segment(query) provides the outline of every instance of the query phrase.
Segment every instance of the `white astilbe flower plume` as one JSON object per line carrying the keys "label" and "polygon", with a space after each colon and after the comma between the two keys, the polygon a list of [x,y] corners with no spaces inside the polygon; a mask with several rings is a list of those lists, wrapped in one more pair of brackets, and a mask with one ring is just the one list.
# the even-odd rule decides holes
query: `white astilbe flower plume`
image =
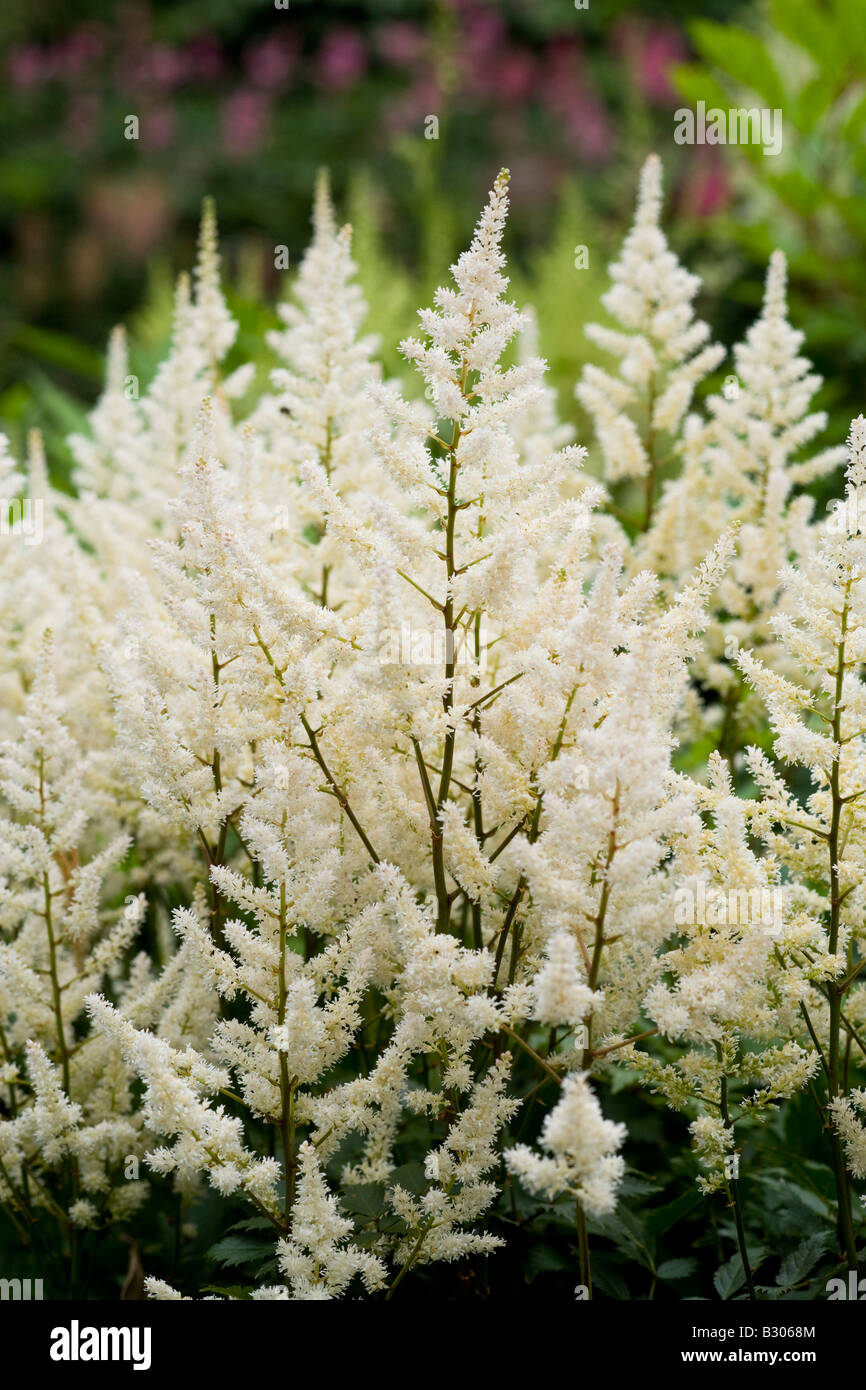
{"label": "white astilbe flower plume", "polygon": [[[587,368],[577,392],[593,418],[614,500],[583,471],[585,452],[559,420],[533,317],[511,301],[506,255],[509,173],[496,178],[469,243],[401,346],[424,400],[382,377],[351,250],[323,177],[317,186],[311,244],[286,290],[265,391],[226,304],[213,206],[205,204],[196,268],[177,284],[170,347],[151,381],[138,382],[139,345],[112,333],[104,391],[72,448],[76,496],[59,493],[40,434],[32,431],[21,468],[0,445],[0,486],[19,520],[2,529],[0,774],[0,1199],[18,1232],[55,1225],[63,1261],[141,1214],[149,1297],[174,1301],[201,1294],[212,1223],[224,1225],[208,1259],[243,1258],[218,1297],[286,1301],[380,1298],[488,1278],[495,1289],[510,1244],[574,1221],[587,1269],[590,1219],[609,1217],[623,1192],[625,1113],[642,1143],[659,1120],[657,1093],[682,1116],[664,1132],[689,1144],[702,1189],[738,1201],[731,1163],[794,1095],[815,1092],[833,1157],[840,1230],[865,1163],[857,1052],[866,1027],[866,692],[865,420],[852,421],[845,499],[822,523],[796,490],[833,465],[834,451],[807,456],[825,421],[810,405],[818,384],[786,315],[783,258],[772,257],[763,312],[734,354],[740,389],[693,409],[693,395],[722,354],[692,310],[699,282],[680,265],[661,231],[661,165],[653,156],[642,172],[638,209],[604,301],[618,328],[591,330],[617,369]],[[181,1258],[165,1253],[158,1233],[174,1224]],[[604,1234],[637,1229],[628,1210]]]}
{"label": "white astilbe flower plume", "polygon": [[[88,993],[111,979],[122,991],[123,957],[139,933],[145,911],[144,898],[130,896],[120,912],[104,906],[130,843],[115,822],[107,753],[96,750],[83,753],[67,727],[65,703],[57,689],[50,641],[41,647],[35,678],[17,723],[16,740],[0,744],[0,1032],[3,1066],[0,1096],[5,1113],[0,1123],[0,1197],[17,1212],[41,1209],[84,1227],[132,1213],[145,1197],[144,1183],[123,1180],[118,1167],[125,1158],[143,1153],[143,1117],[134,1111],[130,1073],[115,1052],[85,1032],[84,1005]],[[74,1170],[75,1193],[67,1181]]]}
{"label": "white astilbe flower plume", "polygon": [[338,498],[351,503],[355,493],[373,483],[371,435],[378,420],[373,394],[378,386],[388,399],[389,388],[381,385],[381,370],[372,357],[378,340],[360,333],[367,311],[351,255],[351,226],[337,227],[326,174],[321,173],[317,183],[313,215],[313,236],[292,286],[292,297],[278,306],[284,329],[268,333],[268,344],[285,365],[271,372],[272,392],[263,395],[249,422],[262,443],[245,483],[249,487],[250,506],[257,525],[270,535],[273,563],[290,566],[293,576],[323,604],[355,606],[364,589],[359,575],[340,542],[339,530],[329,526],[317,487],[297,487],[299,478],[310,473]]}
{"label": "white astilbe flower plume", "polygon": [[687,574],[723,528],[735,520],[739,524],[738,553],[713,602],[714,616],[693,674],[703,687],[717,690],[723,699],[707,713],[725,755],[761,717],[756,701],[743,689],[735,659],[738,649],[760,649],[764,660],[782,675],[793,667],[772,626],[776,615],[787,610],[779,575],[792,556],[804,556],[813,543],[812,499],[805,493],[794,496],[794,488],[827,473],[845,459],[845,448],[833,447],[803,459],[801,450],[826,428],[826,412],[811,411],[811,400],[823,382],[800,353],[803,337],[787,320],[785,256],[777,250],[770,259],[762,311],[734,352],[736,374],[726,379],[722,394],[709,396],[707,422],[692,415],[686,423],[683,473],[666,487],[650,530],[638,546],[636,560],[677,581]]}
{"label": "white astilbe flower plume", "polygon": [[507,1167],[529,1191],[552,1199],[567,1193],[577,1200],[590,1217],[599,1217],[614,1211],[618,1188],[624,1174],[624,1161],[618,1151],[626,1138],[626,1126],[604,1119],[597,1099],[584,1074],[572,1073],[564,1079],[560,1098],[543,1123],[539,1142],[542,1153],[522,1144],[507,1150],[505,1155]]}
{"label": "white astilbe flower plume", "polygon": [[288,1281],[291,1300],[315,1301],[326,1300],[341,1296],[356,1275],[360,1276],[368,1293],[383,1288],[387,1279],[387,1268],[375,1254],[358,1248],[349,1239],[353,1230],[353,1222],[340,1213],[337,1200],[328,1190],[313,1145],[304,1142],[299,1151],[297,1193],[292,1210],[292,1236],[277,1245],[281,1270]]}
{"label": "white astilbe flower plume", "polygon": [[684,269],[668,245],[660,226],[662,199],[662,165],[657,155],[651,155],[642,168],[635,219],[618,260],[609,268],[613,284],[601,302],[620,327],[616,330],[592,324],[586,330],[593,341],[620,361],[617,376],[591,364],[586,366],[575,393],[593,419],[604,459],[606,480],[613,482],[623,479],[646,480],[645,526],[650,522],[656,471],[675,448],[678,433],[697,384],[719,365],[725,349],[708,343],[709,327],[693,315],[692,302],[700,286],[698,278]]}
{"label": "white astilbe flower plume", "polygon": [[564,931],[557,931],[547,944],[544,961],[533,982],[534,1000],[533,1016],[541,1023],[551,1027],[577,1025],[586,1015],[603,1004],[603,995],[590,989],[581,973],[576,945],[572,937]]}

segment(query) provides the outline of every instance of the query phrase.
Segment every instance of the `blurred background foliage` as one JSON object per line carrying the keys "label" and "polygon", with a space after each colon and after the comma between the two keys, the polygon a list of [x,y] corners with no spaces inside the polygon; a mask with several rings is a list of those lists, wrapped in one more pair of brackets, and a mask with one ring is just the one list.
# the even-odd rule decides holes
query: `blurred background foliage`
{"label": "blurred background foliage", "polygon": [[[404,371],[396,346],[465,240],[499,166],[512,170],[513,215],[507,241],[515,298],[534,305],[563,414],[589,439],[572,392],[588,350],[581,326],[598,315],[605,270],[631,219],[638,169],[651,148],[665,159],[666,227],[676,251],[705,281],[699,311],[731,347],[758,309],[769,251],[783,246],[791,265],[791,316],[826,383],[820,402],[830,413],[828,442],[844,439],[850,417],[866,407],[866,0],[590,0],[583,10],[571,0],[287,0],[160,0],[149,5],[112,0],[31,0],[0,10],[0,422],[20,456],[27,428],[41,425],[56,482],[69,482],[65,435],[79,429],[100,388],[105,340],[117,320],[130,325],[134,371],[147,383],[167,344],[174,277],[192,264],[201,200],[217,198],[229,298],[241,328],[228,368],[248,359],[267,367],[262,333],[287,287],[274,267],[274,247],[287,246],[294,267],[306,247],[315,170],[329,166],[338,207],[355,228],[354,247],[387,371]],[[616,1217],[593,1228],[597,1286],[608,1297],[729,1297],[737,1283],[718,1264],[734,1239],[730,1215],[699,1198],[682,1122],[656,1097],[633,1105],[626,1073],[608,1112],[628,1121],[634,1161]],[[746,1143],[748,1221],[772,1239],[774,1258],[810,1238],[819,1252],[832,1245],[832,1173],[807,1155],[823,1151],[820,1127],[804,1099]],[[262,1255],[246,1233],[219,1241],[213,1204],[198,1214],[199,1236],[185,1243],[170,1192],[163,1193],[159,1233],[134,1230],[146,1263],[171,1240],[180,1282],[197,1288],[205,1259],[218,1285],[242,1276]],[[571,1228],[526,1223],[515,1211],[506,1232],[518,1256],[490,1274],[489,1293],[509,1296],[517,1279],[525,1297],[572,1296],[575,1264]],[[678,146],[674,111],[702,100],[710,107],[766,106],[783,111],[783,150],[775,159],[753,146]],[[828,1270],[821,1267],[808,1291],[794,1255],[776,1272],[767,1252],[755,1251],[767,1297],[822,1297]],[[115,1271],[130,1256],[103,1241],[95,1251],[92,1288],[113,1297]],[[436,1272],[416,1282],[419,1297],[436,1291]],[[139,140],[124,138],[129,115],[139,119]],[[574,265],[577,246],[588,248],[588,270]],[[424,139],[430,116],[439,120],[438,140]],[[487,1280],[486,1266],[466,1278]]]}
{"label": "blurred background foliage", "polygon": [[[866,0],[777,0],[761,5],[731,0],[589,0],[583,9],[570,0],[285,0],[159,0],[158,4],[36,0],[0,14],[0,423],[17,445],[37,419],[46,433],[50,459],[61,481],[67,461],[63,441],[99,390],[104,343],[113,322],[131,323],[135,370],[146,382],[166,344],[173,278],[192,262],[200,202],[208,192],[217,198],[232,306],[242,326],[234,358],[261,357],[261,331],[283,286],[274,248],[285,245],[295,266],[306,246],[314,172],[328,165],[340,210],[355,226],[355,251],[388,371],[403,370],[396,348],[466,238],[489,185],[502,163],[512,170],[513,217],[508,240],[515,296],[534,305],[563,413],[588,434],[571,391],[587,352],[581,324],[596,316],[607,265],[631,217],[638,167],[652,147],[665,159],[668,231],[679,254],[705,279],[701,311],[728,345],[743,331],[759,302],[767,256],[781,244],[793,263],[792,312],[824,377],[831,438],[842,438],[850,415],[861,408],[866,326],[864,163],[866,159]],[[679,146],[673,141],[675,108],[701,99],[712,105],[768,105],[783,110],[784,150],[774,159],[757,147]],[[575,247],[587,246],[589,269],[575,267]],[[126,139],[131,114],[139,119],[139,139]],[[439,139],[424,137],[435,115]]]}

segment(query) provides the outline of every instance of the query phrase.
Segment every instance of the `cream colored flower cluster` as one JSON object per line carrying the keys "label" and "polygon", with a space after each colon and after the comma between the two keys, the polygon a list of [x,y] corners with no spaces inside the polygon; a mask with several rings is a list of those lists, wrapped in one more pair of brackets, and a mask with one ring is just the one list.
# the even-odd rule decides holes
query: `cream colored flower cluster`
{"label": "cream colored flower cluster", "polygon": [[[401,349],[416,379],[386,381],[375,359],[346,227],[338,228],[325,181],[316,190],[313,239],[268,342],[277,362],[263,392],[235,354],[236,327],[222,293],[213,209],[205,209],[196,275],[178,285],[172,348],[150,385],[139,393],[118,329],[88,436],[74,439],[76,496],[53,490],[35,437],[24,473],[3,454],[4,486],[39,499],[45,530],[39,547],[5,536],[0,612],[8,654],[0,759],[0,1199],[20,1228],[48,1213],[71,1251],[78,1231],[125,1217],[163,1180],[188,1204],[208,1185],[271,1233],[273,1267],[254,1297],[299,1300],[391,1295],[419,1267],[495,1253],[507,1236],[499,1213],[519,1185],[541,1210],[561,1203],[588,1249],[587,1221],[614,1211],[630,1151],[608,1083],[615,1072],[665,1096],[687,1118],[706,1189],[727,1188],[739,1134],[802,1089],[824,1087],[835,1136],[840,1207],[864,1171],[863,1102],[840,1059],[862,1045],[866,759],[864,540],[866,425],[853,423],[844,505],[818,523],[802,487],[846,456],[839,448],[799,457],[827,422],[810,404],[817,386],[786,313],[784,258],[773,256],[762,315],[734,354],[734,388],[696,405],[695,391],[725,358],[691,308],[700,282],[680,265],[661,229],[661,164],[652,156],[642,172],[637,214],[603,304],[619,326],[591,330],[618,369],[587,368],[576,394],[595,422],[605,484],[557,418],[532,315],[510,302],[504,252],[509,175],[498,176],[469,246]],[[743,741],[767,714],[777,761]],[[676,758],[698,739],[713,753],[686,776]],[[148,1269],[153,1297],[178,1298],[165,1269]],[[789,771],[797,763],[812,780],[805,801]]]}

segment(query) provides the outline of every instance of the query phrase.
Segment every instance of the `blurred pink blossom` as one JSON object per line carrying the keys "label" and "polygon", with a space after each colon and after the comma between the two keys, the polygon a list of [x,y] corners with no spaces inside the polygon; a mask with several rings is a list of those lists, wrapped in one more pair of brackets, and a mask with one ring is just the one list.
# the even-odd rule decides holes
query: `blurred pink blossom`
{"label": "blurred pink blossom", "polygon": [[696,155],[689,168],[688,182],[683,185],[682,205],[685,211],[699,218],[710,217],[728,204],[731,191],[722,161],[715,151],[705,150]]}
{"label": "blurred pink blossom", "polygon": [[644,91],[649,100],[662,105],[677,101],[677,95],[668,77],[669,69],[687,57],[686,47],[680,32],[671,28],[658,26],[650,29],[641,57],[640,80]]}
{"label": "blurred pink blossom", "polygon": [[472,4],[467,6],[461,21],[462,30],[457,47],[466,80],[476,90],[492,94],[495,90],[495,73],[501,61],[507,33],[504,21],[495,11]]}
{"label": "blurred pink blossom", "polygon": [[239,157],[251,154],[258,150],[267,132],[270,107],[267,99],[262,92],[249,87],[238,89],[224,101],[221,111],[221,141],[223,150],[228,156]]}
{"label": "blurred pink blossom", "polygon": [[464,40],[478,53],[488,52],[504,40],[507,32],[505,22],[495,10],[486,5],[466,4],[463,22]]}
{"label": "blurred pink blossom", "polygon": [[191,41],[185,48],[185,55],[188,61],[192,79],[201,82],[215,81],[222,73],[224,64],[222,50],[217,40],[209,36],[199,36]]}
{"label": "blurred pink blossom", "polygon": [[420,73],[408,90],[402,93],[387,105],[384,115],[385,128],[390,135],[408,130],[420,131],[427,116],[441,112],[442,108],[442,96],[437,82],[431,74],[425,71]]}
{"label": "blurred pink blossom", "polygon": [[624,57],[643,96],[652,103],[665,106],[677,101],[677,95],[668,76],[670,68],[687,57],[687,48],[682,34],[674,26],[627,18],[619,23],[614,32],[614,45]]}
{"label": "blurred pink blossom", "polygon": [[256,85],[269,90],[279,89],[285,86],[294,65],[297,53],[297,44],[292,36],[276,34],[248,45],[244,55],[244,66],[249,80]]}
{"label": "blurred pink blossom", "polygon": [[491,84],[501,101],[508,103],[516,103],[527,99],[535,86],[538,70],[534,57],[526,51],[517,48],[513,48],[503,52],[497,59],[491,74]]}
{"label": "blurred pink blossom", "polygon": [[98,135],[100,119],[102,112],[102,103],[98,96],[90,91],[72,94],[65,124],[65,132],[69,146],[79,154],[92,146]]}
{"label": "blurred pink blossom", "polygon": [[174,137],[175,129],[175,122],[173,109],[169,104],[163,103],[147,111],[142,115],[141,126],[141,136],[142,144],[147,148],[153,150],[161,150],[169,147]]}
{"label": "blurred pink blossom", "polygon": [[378,31],[377,44],[380,53],[385,60],[395,65],[412,64],[422,53],[426,45],[426,36],[424,31],[417,25],[404,21],[395,21],[385,25]]}
{"label": "blurred pink blossom", "polygon": [[87,69],[102,58],[106,52],[107,42],[105,33],[101,25],[93,24],[85,24],[71,34],[65,43],[58,46],[57,57],[57,64],[66,79],[71,80],[81,76]]}
{"label": "blurred pink blossom", "polygon": [[53,79],[56,74],[56,65],[49,51],[36,44],[15,45],[10,51],[7,60],[6,68],[11,83],[20,89],[32,88]]}
{"label": "blurred pink blossom", "polygon": [[185,53],[166,44],[154,44],[146,51],[144,68],[150,83],[160,88],[171,89],[184,82],[189,74],[189,61]]}
{"label": "blurred pink blossom", "polygon": [[576,40],[564,37],[555,39],[548,45],[543,96],[549,108],[562,123],[576,146],[580,157],[591,163],[603,162],[610,157],[613,145],[613,133],[610,120],[603,104],[593,89],[581,48]]}
{"label": "blurred pink blossom", "polygon": [[328,90],[340,90],[353,86],[366,70],[366,54],[362,38],[352,30],[341,28],[329,34],[319,49],[317,79],[319,85]]}

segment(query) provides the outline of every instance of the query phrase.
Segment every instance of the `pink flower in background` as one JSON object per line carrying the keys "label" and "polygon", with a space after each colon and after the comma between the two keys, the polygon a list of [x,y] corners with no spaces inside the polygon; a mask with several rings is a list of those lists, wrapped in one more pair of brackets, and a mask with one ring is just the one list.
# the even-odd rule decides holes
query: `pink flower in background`
{"label": "pink flower in background", "polygon": [[722,160],[714,150],[695,151],[688,170],[688,178],[683,187],[682,204],[683,210],[699,218],[710,217],[729,203],[731,191]]}
{"label": "pink flower in background", "polygon": [[419,26],[405,21],[395,21],[382,26],[377,35],[377,46],[382,57],[387,61],[397,66],[411,64],[423,53],[427,41],[425,33]]}
{"label": "pink flower in background", "polygon": [[366,53],[362,39],[353,31],[345,28],[334,31],[326,37],[319,50],[317,80],[322,87],[329,90],[342,90],[354,85],[366,70]]}
{"label": "pink flower in background", "polygon": [[641,57],[639,73],[642,88],[648,99],[659,104],[668,104],[677,100],[677,95],[670,81],[668,74],[671,67],[683,61],[686,56],[686,47],[681,35],[677,30],[664,26],[649,28]]}
{"label": "pink flower in background", "polygon": [[681,32],[671,25],[653,23],[632,19],[624,19],[618,24],[614,33],[614,46],[622,54],[643,96],[654,104],[668,106],[678,99],[669,77],[670,68],[687,58],[687,48]]}
{"label": "pink flower in background", "polygon": [[569,110],[565,113],[568,129],[582,157],[589,163],[602,163],[610,158],[613,148],[613,133],[607,112],[600,100],[593,92],[588,90],[574,95]]}
{"label": "pink flower in background", "polygon": [[475,4],[466,4],[463,24],[465,41],[477,57],[489,52],[503,42],[506,36],[506,26],[501,16],[492,7]]}
{"label": "pink flower in background", "polygon": [[222,50],[217,40],[209,36],[198,36],[186,46],[185,52],[192,80],[203,82],[210,82],[219,78],[222,73],[224,65]]}
{"label": "pink flower in background", "polygon": [[581,49],[576,41],[570,38],[556,38],[548,46],[543,93],[543,99],[571,138],[581,158],[591,163],[603,162],[610,157],[613,145],[613,133],[606,109],[592,87]]}
{"label": "pink flower in background", "polygon": [[462,31],[457,46],[465,76],[464,80],[477,90],[490,94],[495,91],[495,73],[500,63],[507,38],[507,32],[503,20],[495,11],[473,5],[467,9],[462,19]]}
{"label": "pink flower in background", "polygon": [[384,116],[385,127],[390,135],[408,130],[421,131],[426,117],[431,114],[436,114],[442,111],[442,94],[435,79],[429,72],[425,71],[418,75],[409,89],[390,102],[386,108]]}
{"label": "pink flower in background", "polygon": [[257,86],[270,90],[282,89],[287,83],[295,63],[297,52],[297,44],[292,36],[278,34],[250,44],[244,54],[244,66],[249,80]]}
{"label": "pink flower in background", "polygon": [[173,109],[166,102],[146,112],[142,116],[140,133],[142,142],[145,147],[152,150],[161,150],[169,147],[173,140],[175,132],[175,121]]}
{"label": "pink flower in background", "polygon": [[498,55],[492,71],[491,84],[501,101],[511,104],[527,99],[535,86],[538,73],[538,68],[534,57],[526,51],[516,48],[511,48]]}
{"label": "pink flower in background", "polygon": [[269,102],[263,93],[251,88],[241,88],[232,94],[224,101],[221,111],[221,141],[223,150],[228,156],[239,157],[255,153],[262,144],[268,129],[270,109]]}
{"label": "pink flower in background", "polygon": [[78,153],[84,152],[93,145],[98,135],[102,110],[102,102],[96,94],[91,92],[81,92],[72,94],[65,124],[65,132],[69,146]]}
{"label": "pink flower in background", "polygon": [[48,50],[34,44],[21,44],[11,49],[7,59],[6,70],[12,84],[20,89],[25,90],[52,80],[55,75],[55,66]]}
{"label": "pink flower in background", "polygon": [[104,57],[107,46],[106,35],[101,25],[87,24],[77,29],[57,51],[57,65],[67,80],[73,80],[81,76],[86,70]]}
{"label": "pink flower in background", "polygon": [[147,51],[145,65],[148,80],[155,86],[164,89],[174,88],[186,80],[189,72],[189,62],[183,51],[164,44],[154,44]]}

